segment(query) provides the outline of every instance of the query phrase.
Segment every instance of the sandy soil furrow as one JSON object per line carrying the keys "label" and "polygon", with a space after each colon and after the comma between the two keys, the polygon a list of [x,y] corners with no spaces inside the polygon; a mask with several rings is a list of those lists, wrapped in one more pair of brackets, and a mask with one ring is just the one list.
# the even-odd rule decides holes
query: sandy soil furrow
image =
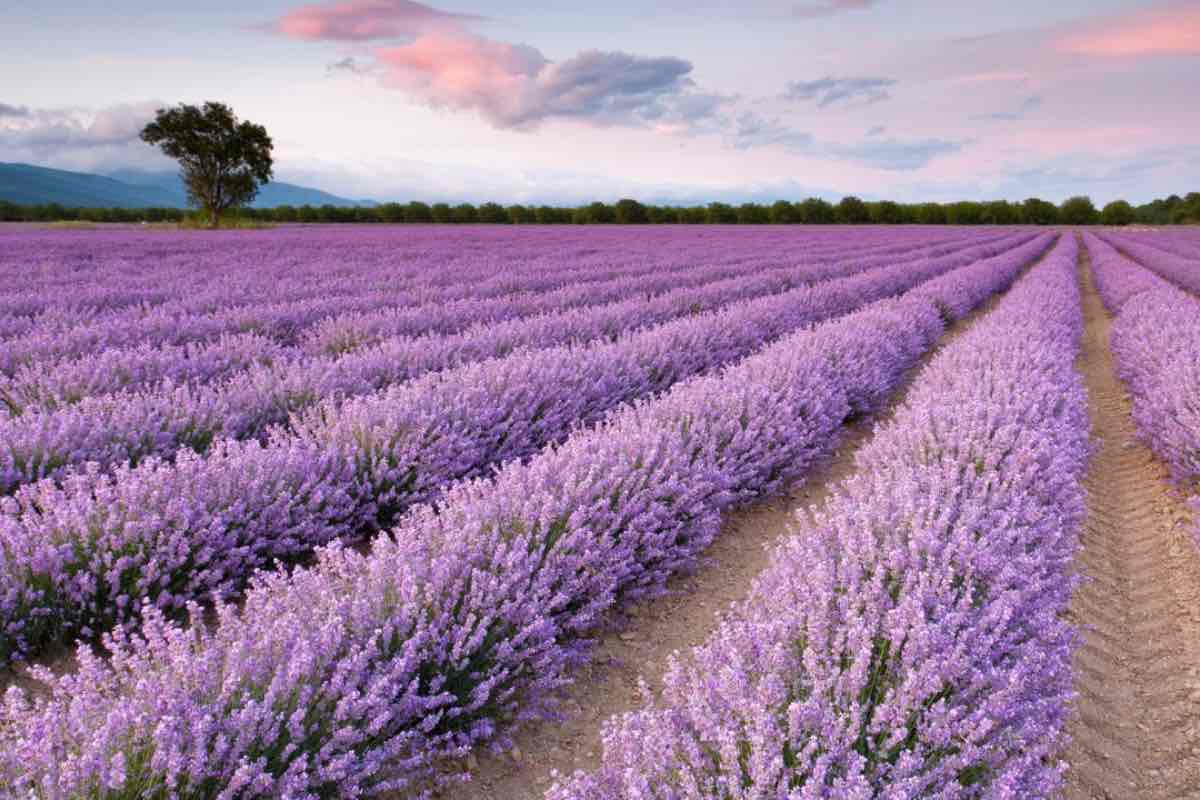
{"label": "sandy soil furrow", "polygon": [[1079,366],[1087,384],[1096,450],[1087,480],[1089,510],[1078,567],[1086,581],[1077,591],[1071,611],[1085,638],[1075,657],[1076,705],[1068,751],[1068,800],[1134,798],[1165,800],[1200,797],[1200,560],[1186,534],[1187,511],[1170,493],[1166,469],[1136,437],[1128,395],[1117,377],[1108,344],[1111,320],[1101,304],[1085,260],[1081,267],[1086,327]]}

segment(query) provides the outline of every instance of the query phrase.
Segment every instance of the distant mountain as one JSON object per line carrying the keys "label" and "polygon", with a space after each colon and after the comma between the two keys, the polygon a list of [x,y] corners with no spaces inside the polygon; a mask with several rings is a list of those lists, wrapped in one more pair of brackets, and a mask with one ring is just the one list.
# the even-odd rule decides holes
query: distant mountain
{"label": "distant mountain", "polygon": [[32,165],[0,162],[0,200],[25,205],[56,203],[69,207],[118,207],[127,208],[176,206],[175,198],[167,193],[145,186],[136,186],[104,176],[39,167]]}
{"label": "distant mountain", "polygon": [[[0,200],[25,205],[56,203],[66,207],[112,207],[116,208],[187,207],[186,192],[177,174],[169,172],[148,172],[133,170],[119,170],[103,175],[67,171],[25,164],[0,162]],[[281,205],[304,205],[365,206],[376,205],[371,201],[356,201],[340,197],[317,189],[273,181],[262,187],[252,207],[273,207]]]}
{"label": "distant mountain", "polygon": [[[320,190],[279,181],[273,181],[262,186],[255,200],[251,203],[252,207],[274,207],[282,205],[302,206],[300,205],[367,206],[376,205],[373,201],[351,200]],[[151,172],[125,169],[108,172],[105,176],[127,184],[164,192],[175,198],[174,206],[186,206],[186,191],[177,172]]]}

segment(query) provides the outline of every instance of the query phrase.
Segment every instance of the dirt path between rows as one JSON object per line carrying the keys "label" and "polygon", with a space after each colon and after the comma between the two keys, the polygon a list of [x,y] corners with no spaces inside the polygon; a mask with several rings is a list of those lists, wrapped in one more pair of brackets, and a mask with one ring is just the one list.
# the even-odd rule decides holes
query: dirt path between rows
{"label": "dirt path between rows", "polygon": [[771,546],[788,532],[788,525],[800,508],[824,505],[833,487],[854,472],[854,454],[870,437],[877,422],[887,421],[902,402],[913,379],[931,358],[997,303],[1002,293],[950,327],[939,342],[907,375],[888,405],[873,417],[846,426],[836,450],[789,492],[728,515],[714,544],[707,550],[705,563],[696,573],[669,581],[669,596],[638,606],[624,629],[601,636],[592,662],[581,670],[566,698],[566,722],[536,724],[516,734],[512,752],[501,756],[480,753],[468,758],[471,783],[449,787],[440,796],[457,800],[525,800],[540,797],[551,784],[554,771],[564,775],[597,768],[602,754],[601,735],[603,722],[613,715],[642,707],[639,678],[658,694],[670,654],[702,644],[716,627],[720,614],[747,594],[755,577],[768,566]]}
{"label": "dirt path between rows", "polygon": [[1079,365],[1088,390],[1094,441],[1097,447],[1087,479],[1089,513],[1083,532],[1079,568],[1088,581],[1077,590],[1071,609],[1073,619],[1083,630],[1083,642],[1074,661],[1077,700],[1066,756],[1069,766],[1067,800],[1169,800],[1200,797],[1200,559],[1187,534],[1188,513],[1169,491],[1166,469],[1136,437],[1129,398],[1116,373],[1108,344],[1111,321],[1094,288],[1086,258],[1080,263],[1086,326]]}

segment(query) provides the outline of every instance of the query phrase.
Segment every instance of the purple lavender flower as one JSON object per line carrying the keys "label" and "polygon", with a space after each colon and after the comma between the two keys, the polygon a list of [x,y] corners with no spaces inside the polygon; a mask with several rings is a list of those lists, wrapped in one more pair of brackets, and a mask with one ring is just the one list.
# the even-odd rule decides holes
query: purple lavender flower
{"label": "purple lavender flower", "polygon": [[1071,659],[1077,636],[1064,617],[1072,590],[1071,566],[1084,513],[1083,475],[1089,451],[1085,391],[1073,366],[1083,325],[1075,273],[1076,240],[1069,236],[988,315],[923,369],[901,409],[858,454],[858,474],[842,483],[820,515],[798,517],[793,537],[781,544],[747,600],[734,609],[705,645],[670,666],[661,700],[610,721],[605,729],[603,766],[593,774],[579,773],[552,788],[549,800],[625,800],[635,798],[887,798],[1053,797],[1061,790],[1060,750],[1071,696]]}
{"label": "purple lavender flower", "polygon": [[[256,576],[241,608],[218,604],[213,624],[176,625],[150,607],[137,634],[120,629],[105,639],[112,656],[104,662],[81,648],[79,670],[61,678],[42,673],[48,692],[36,700],[10,689],[0,730],[0,778],[19,791],[36,784],[47,794],[100,796],[106,782],[128,792],[149,784],[186,795],[214,785],[245,796],[352,796],[394,789],[417,795],[437,779],[438,768],[478,745],[502,746],[513,724],[553,712],[556,693],[587,653],[587,636],[613,607],[661,591],[668,575],[690,568],[718,530],[721,513],[801,478],[816,457],[828,451],[848,413],[874,408],[943,330],[943,316],[1004,288],[1053,241],[1049,234],[996,257],[950,272],[911,267],[863,275],[853,290],[816,287],[817,309],[854,308],[883,282],[885,296],[933,276],[918,292],[883,300],[809,330],[787,333],[748,357],[607,411],[574,406],[560,418],[575,426],[557,442],[521,384],[505,383],[497,396],[482,364],[466,368],[473,379],[458,388],[493,402],[513,391],[520,397],[477,428],[511,459],[491,474],[475,472],[469,426],[441,422],[456,413],[446,393],[440,415],[423,411],[428,429],[442,431],[433,448],[412,447],[412,421],[398,395],[348,404],[343,413],[315,412],[301,424],[299,443],[318,442],[321,454],[356,453],[354,476],[385,502],[433,486],[426,470],[441,463],[465,478],[446,487],[434,504],[415,505],[365,552],[332,545],[320,550],[312,567]],[[712,349],[738,330],[735,313],[681,321],[679,331],[720,331],[718,339],[694,339]],[[573,366],[589,377],[571,390],[622,384],[623,378],[591,375],[585,350],[572,350]],[[495,436],[497,423],[549,443],[538,452]],[[616,344],[652,354],[661,330]],[[1053,451],[1014,456],[1029,478]],[[685,360],[705,358],[703,349],[676,346],[660,351]],[[1027,564],[979,563],[1004,579]],[[996,548],[1004,556],[1021,554],[1029,542],[1019,537]],[[242,507],[215,505],[214,520],[234,520]],[[544,353],[494,361],[505,371]],[[605,359],[630,371],[644,362],[625,362],[611,349]],[[1041,507],[1031,502],[1012,511],[1041,519]],[[182,504],[184,519],[210,506]],[[229,444],[256,457],[269,449]],[[572,370],[550,372],[551,381],[568,380]],[[193,552],[204,536],[181,538]],[[1047,580],[1046,596],[1056,599],[1057,584]],[[1037,772],[1038,751],[1031,751],[1029,771]],[[1064,480],[1038,482],[1049,493]],[[1016,688],[999,703],[1026,697]],[[1049,366],[1030,375],[1061,375]],[[593,427],[574,425],[592,413]],[[1039,631],[1043,615],[1027,622]],[[1057,720],[1052,702],[1043,715]]]}
{"label": "purple lavender flower", "polygon": [[1109,237],[1147,264],[1153,264],[1154,273],[1125,258],[1106,240],[1090,235],[1084,237],[1090,253],[1096,281],[1105,304],[1115,316],[1110,343],[1120,377],[1128,384],[1133,400],[1133,415],[1139,435],[1168,466],[1179,489],[1196,514],[1192,537],[1200,546],[1200,357],[1200,299],[1176,286],[1173,280],[1184,286],[1194,285],[1200,264],[1170,251],[1157,250],[1123,238]]}

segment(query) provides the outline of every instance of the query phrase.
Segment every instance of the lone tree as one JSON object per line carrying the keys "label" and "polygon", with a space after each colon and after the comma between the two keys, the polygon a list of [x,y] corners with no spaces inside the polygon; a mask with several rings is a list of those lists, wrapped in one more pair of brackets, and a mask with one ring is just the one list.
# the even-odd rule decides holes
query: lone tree
{"label": "lone tree", "polygon": [[166,154],[178,160],[190,202],[206,211],[212,228],[218,227],[221,215],[230,209],[245,205],[257,195],[260,186],[272,178],[272,141],[263,126],[240,120],[226,104],[207,101],[202,107],[185,104],[158,110],[155,119],[141,131],[141,140],[159,146]]}

